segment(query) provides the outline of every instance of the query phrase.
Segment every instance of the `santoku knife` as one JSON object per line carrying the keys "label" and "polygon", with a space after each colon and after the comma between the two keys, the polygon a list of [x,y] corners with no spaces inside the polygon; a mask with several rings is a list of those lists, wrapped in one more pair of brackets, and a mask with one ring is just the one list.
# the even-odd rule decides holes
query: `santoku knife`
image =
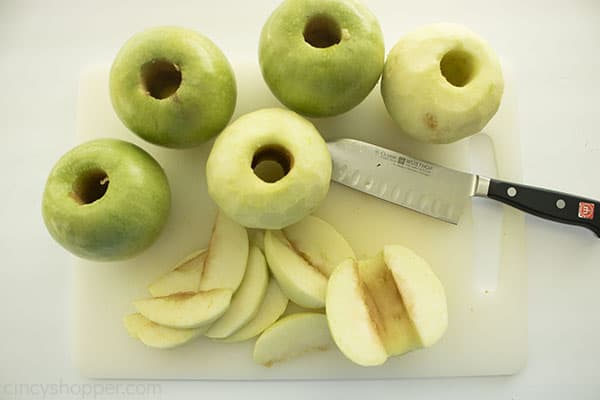
{"label": "santoku knife", "polygon": [[590,229],[600,238],[600,202],[565,193],[508,182],[463,172],[420,160],[368,143],[352,139],[341,139],[327,143],[333,162],[332,180],[360,191],[433,217],[452,223],[457,223],[469,198],[475,196],[490,198],[539,217],[562,223],[576,225]]}

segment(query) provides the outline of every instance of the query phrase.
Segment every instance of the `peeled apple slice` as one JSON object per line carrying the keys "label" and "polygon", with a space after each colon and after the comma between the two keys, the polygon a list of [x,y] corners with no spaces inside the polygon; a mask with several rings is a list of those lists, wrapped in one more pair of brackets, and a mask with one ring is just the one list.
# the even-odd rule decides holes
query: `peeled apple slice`
{"label": "peeled apple slice", "polygon": [[223,316],[214,323],[206,332],[206,336],[213,338],[223,338],[229,336],[253,318],[256,314],[260,307],[266,292],[269,280],[269,274],[265,259],[262,253],[258,247],[251,246],[244,278],[238,290],[234,293],[229,307]]}
{"label": "peeled apple slice", "polygon": [[302,355],[308,353],[318,351],[326,351],[334,346],[327,324],[327,319],[324,314],[316,313],[298,313],[282,318],[262,333],[255,343],[253,356],[256,363],[269,367],[275,363],[285,361]]}
{"label": "peeled apple slice", "polygon": [[207,325],[214,321],[223,315],[229,306],[232,294],[232,291],[228,289],[215,289],[213,290],[195,293],[181,293],[163,297],[138,300],[133,303],[138,312],[148,319],[158,324],[174,328],[195,328]]}
{"label": "peeled apple slice", "polygon": [[170,349],[184,344],[201,335],[205,330],[204,328],[186,329],[176,329],[159,325],[147,319],[138,313],[125,316],[123,321],[128,333],[131,337],[139,339],[142,343],[150,347],[161,349]]}
{"label": "peeled apple slice", "polygon": [[233,334],[224,339],[218,340],[221,342],[239,342],[247,340],[258,335],[270,326],[282,315],[285,310],[289,300],[283,293],[279,287],[275,279],[271,278],[263,301],[255,317]]}
{"label": "peeled apple slice", "polygon": [[200,280],[204,266],[205,259],[207,254],[205,249],[193,253],[178,263],[176,267],[171,271],[160,277],[155,281],[149,285],[148,290],[153,297],[159,297],[166,296],[177,293],[196,292],[200,290]]}

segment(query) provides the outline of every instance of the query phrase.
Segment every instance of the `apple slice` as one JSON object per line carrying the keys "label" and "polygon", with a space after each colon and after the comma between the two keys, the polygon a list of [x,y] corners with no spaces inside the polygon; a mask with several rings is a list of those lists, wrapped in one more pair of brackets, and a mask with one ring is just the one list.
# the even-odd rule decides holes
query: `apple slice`
{"label": "apple slice", "polygon": [[384,247],[383,255],[386,263],[391,272],[396,285],[401,293],[404,304],[419,337],[422,346],[428,347],[439,340],[447,330],[448,318],[447,303],[443,285],[424,259],[406,247],[395,245],[389,245]]}
{"label": "apple slice", "polygon": [[174,328],[195,328],[210,324],[223,315],[229,306],[233,291],[229,289],[213,289],[213,290],[194,293],[179,293],[164,297],[160,297],[140,300],[134,302],[134,305],[138,312],[148,319],[158,324]]}
{"label": "apple slice", "polygon": [[205,328],[184,329],[176,329],[160,325],[153,322],[138,313],[134,313],[124,317],[123,322],[130,336],[140,340],[144,344],[150,347],[162,349],[168,349],[179,346],[188,342],[201,335],[205,330]]}
{"label": "apple slice", "polygon": [[339,349],[348,359],[362,366],[370,366],[383,364],[389,356],[380,336],[383,325],[372,300],[364,285],[360,280],[358,271],[355,261],[349,259],[342,262],[331,275],[328,283],[326,305],[327,317],[332,336]]}
{"label": "apple slice", "polygon": [[277,280],[282,290],[287,297],[299,305],[308,308],[320,308],[324,306],[325,302],[325,295],[327,283],[327,276],[321,271],[309,263],[294,250],[289,242],[281,231],[277,230],[265,232],[264,244],[267,262],[273,274]]}
{"label": "apple slice", "polygon": [[245,341],[258,335],[274,323],[284,312],[288,303],[288,299],[281,290],[275,279],[271,278],[264,298],[258,311],[254,318],[233,334],[224,339],[218,341],[228,343]]}
{"label": "apple slice", "polygon": [[166,296],[177,293],[196,292],[200,291],[200,278],[202,274],[207,253],[205,248],[191,254],[179,262],[173,270],[165,274],[148,286],[148,290],[153,297],[159,297]]}
{"label": "apple slice", "polygon": [[345,239],[333,226],[319,218],[312,216],[308,216],[300,221],[283,229],[283,233],[294,249],[312,265],[328,276],[339,263],[348,258],[356,258],[353,250]]}
{"label": "apple slice", "polygon": [[245,324],[255,316],[260,307],[266,292],[269,280],[269,274],[265,259],[259,248],[255,246],[251,246],[249,251],[248,264],[243,280],[238,290],[234,293],[229,307],[223,316],[214,323],[206,332],[206,336],[213,338],[223,338],[229,336]]}
{"label": "apple slice", "polygon": [[428,347],[440,339],[447,327],[447,307],[443,286],[426,261],[407,248],[397,245],[384,247],[383,252],[370,259],[357,262],[348,260],[341,263],[331,276],[328,285],[326,307],[329,324],[334,340],[342,352],[351,360],[362,365],[375,365],[383,363],[388,356],[398,355],[420,347]]}
{"label": "apple slice", "polygon": [[298,313],[282,318],[262,333],[255,343],[253,356],[256,363],[269,367],[275,363],[291,359],[310,352],[319,351],[326,351],[334,346],[327,324],[327,319],[324,314],[316,313]]}
{"label": "apple slice", "polygon": [[243,278],[247,262],[249,245],[247,232],[245,228],[229,218],[222,211],[218,211],[216,218],[200,283],[200,290],[225,289],[237,290]]}

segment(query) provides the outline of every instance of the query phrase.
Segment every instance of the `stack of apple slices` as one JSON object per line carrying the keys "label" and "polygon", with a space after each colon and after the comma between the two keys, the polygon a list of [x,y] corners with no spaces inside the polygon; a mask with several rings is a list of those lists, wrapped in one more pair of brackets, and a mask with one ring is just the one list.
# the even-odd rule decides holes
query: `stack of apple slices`
{"label": "stack of apple slices", "polygon": [[442,285],[425,261],[408,249],[401,246],[386,246],[380,254],[371,259],[357,261],[353,250],[344,238],[328,223],[312,215],[281,230],[265,231],[253,229],[247,230],[220,212],[216,218],[208,249],[195,252],[178,263],[176,267],[149,286],[151,298],[133,302],[138,313],[126,316],[124,322],[129,334],[150,347],[171,348],[184,344],[202,335],[223,343],[241,342],[259,336],[254,347],[254,361],[267,366],[313,351],[322,351],[337,346],[349,359],[360,365],[377,365],[383,363],[388,357],[433,344],[443,335],[447,325],[446,299]]}

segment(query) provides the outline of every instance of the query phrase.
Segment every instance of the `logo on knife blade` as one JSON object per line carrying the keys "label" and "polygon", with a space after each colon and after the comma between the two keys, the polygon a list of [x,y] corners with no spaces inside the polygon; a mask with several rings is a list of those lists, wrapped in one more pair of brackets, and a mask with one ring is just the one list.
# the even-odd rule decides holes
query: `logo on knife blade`
{"label": "logo on knife blade", "polygon": [[418,160],[400,156],[398,159],[396,164],[400,167],[404,168],[417,173],[427,176],[431,175],[433,169],[433,165],[423,161]]}
{"label": "logo on knife blade", "polygon": [[434,167],[433,165],[426,162],[406,157],[402,155],[378,150],[376,153],[378,157],[382,160],[388,161],[392,162],[395,166],[406,169],[419,174],[427,176],[431,175]]}

